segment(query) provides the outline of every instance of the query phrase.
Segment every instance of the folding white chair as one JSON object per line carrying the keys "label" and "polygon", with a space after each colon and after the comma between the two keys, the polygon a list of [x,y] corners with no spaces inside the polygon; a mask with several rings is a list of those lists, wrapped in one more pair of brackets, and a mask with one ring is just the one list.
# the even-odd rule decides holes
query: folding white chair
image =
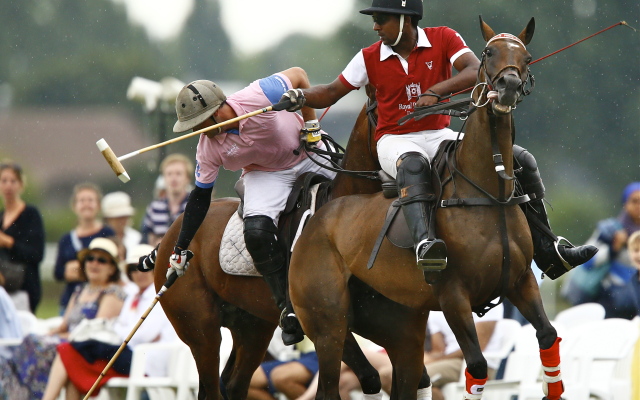
{"label": "folding white chair", "polygon": [[[622,369],[628,372],[630,355],[637,340],[639,332],[635,323],[631,321],[622,319],[605,319],[598,321],[588,322],[573,328],[569,332],[566,346],[561,346],[561,353],[562,373],[565,390],[563,397],[568,400],[581,400],[593,397],[616,400],[613,396],[614,393],[625,393],[625,387],[630,388],[630,376],[616,376]],[[518,395],[518,400],[540,399],[541,394],[541,381],[537,380],[522,382]]]}
{"label": "folding white chair", "polygon": [[603,306],[597,303],[586,303],[571,307],[560,312],[556,316],[554,320],[555,323],[560,324],[568,328],[572,328],[582,324],[594,321],[603,320],[606,312]]}

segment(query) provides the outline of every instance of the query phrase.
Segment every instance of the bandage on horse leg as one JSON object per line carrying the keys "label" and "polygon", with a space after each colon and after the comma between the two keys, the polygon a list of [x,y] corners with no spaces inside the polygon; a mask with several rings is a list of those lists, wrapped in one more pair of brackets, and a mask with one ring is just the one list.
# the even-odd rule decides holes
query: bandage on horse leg
{"label": "bandage on horse leg", "polygon": [[550,348],[540,350],[540,356],[543,367],[543,391],[546,397],[550,400],[559,400],[564,390],[560,369],[560,355],[559,344],[562,339],[558,337]]}

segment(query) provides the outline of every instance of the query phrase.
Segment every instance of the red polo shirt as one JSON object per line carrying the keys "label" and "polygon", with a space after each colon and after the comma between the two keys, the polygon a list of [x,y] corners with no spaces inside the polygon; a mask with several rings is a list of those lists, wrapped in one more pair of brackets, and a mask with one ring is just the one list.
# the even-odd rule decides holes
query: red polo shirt
{"label": "red polo shirt", "polygon": [[434,85],[451,77],[453,64],[460,55],[471,51],[458,33],[447,27],[432,27],[418,30],[418,41],[417,45],[406,60],[380,41],[360,51],[352,60],[338,78],[350,89],[356,89],[371,83],[376,89],[376,96],[378,103],[378,124],[375,137],[376,141],[386,134],[401,134],[429,130],[437,130],[447,127],[450,123],[450,117],[443,115],[428,116],[417,121],[411,120],[400,127],[396,122],[402,117],[413,112],[419,94],[425,92]]}

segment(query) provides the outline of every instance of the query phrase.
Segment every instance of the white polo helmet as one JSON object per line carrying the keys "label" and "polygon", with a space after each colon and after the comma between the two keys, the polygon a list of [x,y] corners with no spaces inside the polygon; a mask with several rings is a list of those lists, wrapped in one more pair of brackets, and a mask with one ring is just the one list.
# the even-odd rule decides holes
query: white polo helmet
{"label": "white polo helmet", "polygon": [[213,82],[206,80],[196,80],[184,86],[177,96],[175,106],[178,119],[173,128],[173,132],[180,133],[192,129],[212,116],[220,107],[226,99],[225,93]]}

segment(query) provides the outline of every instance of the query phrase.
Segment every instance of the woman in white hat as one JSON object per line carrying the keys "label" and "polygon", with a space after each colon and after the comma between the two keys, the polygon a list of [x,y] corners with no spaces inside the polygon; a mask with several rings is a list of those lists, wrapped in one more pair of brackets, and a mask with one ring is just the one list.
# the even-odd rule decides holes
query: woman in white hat
{"label": "woman in white hat", "polygon": [[0,398],[23,399],[42,398],[49,379],[49,372],[56,353],[57,346],[68,338],[70,332],[84,320],[97,318],[112,319],[118,316],[124,304],[125,294],[120,284],[120,275],[118,249],[114,241],[106,238],[96,238],[91,241],[88,248],[79,252],[80,273],[86,280],[74,290],[60,326],[50,331],[48,335],[27,335],[20,346],[13,347],[11,357],[7,359],[0,359],[0,386],[7,392],[5,397]]}
{"label": "woman in white hat", "polygon": [[106,194],[102,200],[102,211],[105,224],[109,226],[115,231],[115,235],[124,246],[129,255],[141,241],[142,237],[141,233],[135,229],[131,227],[131,220],[135,213],[135,210],[131,204],[131,198],[126,192],[119,191]]}

